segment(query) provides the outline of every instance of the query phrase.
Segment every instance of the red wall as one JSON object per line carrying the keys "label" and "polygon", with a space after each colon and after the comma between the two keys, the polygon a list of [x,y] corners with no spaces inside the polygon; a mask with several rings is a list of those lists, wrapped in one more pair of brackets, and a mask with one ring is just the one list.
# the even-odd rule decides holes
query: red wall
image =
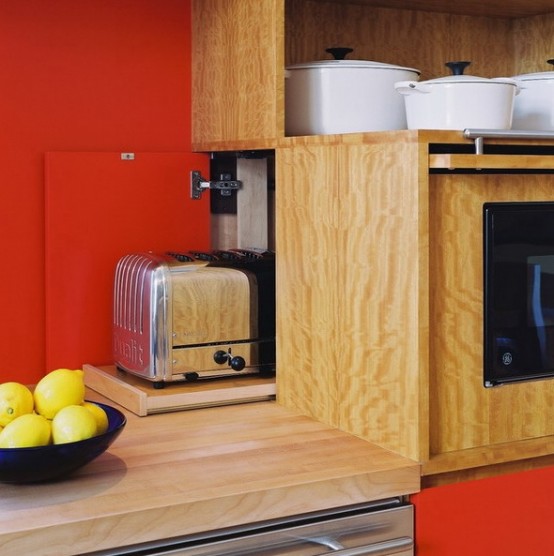
{"label": "red wall", "polygon": [[0,5],[0,205],[2,271],[0,277],[1,306],[0,337],[0,381],[15,380],[33,382],[44,374],[44,314],[44,152],[52,151],[190,151],[190,0],[1,0]]}
{"label": "red wall", "polygon": [[554,467],[427,489],[412,497],[415,507],[417,556],[505,556],[554,555],[554,536],[552,532],[552,502],[554,498]]}

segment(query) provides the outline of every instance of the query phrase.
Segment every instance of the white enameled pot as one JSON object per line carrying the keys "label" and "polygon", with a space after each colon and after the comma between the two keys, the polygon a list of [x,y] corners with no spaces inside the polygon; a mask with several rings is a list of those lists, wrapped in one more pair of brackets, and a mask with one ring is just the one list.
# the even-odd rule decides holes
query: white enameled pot
{"label": "white enameled pot", "polygon": [[459,74],[421,82],[407,81],[395,83],[395,90],[404,97],[407,116],[407,125],[409,129],[463,130],[467,128],[510,129],[512,125],[514,99],[519,90],[516,80],[508,78],[495,78],[491,79],[467,75]]}
{"label": "white enameled pot", "polygon": [[406,115],[403,101],[395,92],[394,85],[397,81],[408,79],[415,81],[419,78],[419,70],[384,63],[360,60],[334,59],[293,65],[286,68],[285,91],[285,131],[287,136],[327,134],[406,129]]}
{"label": "white enameled pot", "polygon": [[[541,72],[518,75],[513,78],[520,87],[521,91],[514,103],[513,129],[524,130],[545,130],[550,131],[554,130],[554,71]],[[548,60],[548,63],[554,64],[554,60]]]}

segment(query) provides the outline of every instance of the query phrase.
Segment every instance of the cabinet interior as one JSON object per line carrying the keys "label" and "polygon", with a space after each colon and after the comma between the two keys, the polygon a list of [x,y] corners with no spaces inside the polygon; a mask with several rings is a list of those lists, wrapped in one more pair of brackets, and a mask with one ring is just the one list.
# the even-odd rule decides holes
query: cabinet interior
{"label": "cabinet interior", "polygon": [[[331,0],[335,3],[342,4],[358,4],[366,6],[445,13],[464,15],[475,15],[495,17],[520,18],[550,13],[552,12],[552,5],[549,0],[512,0],[508,2],[504,0],[488,0],[484,1],[474,0],[467,0],[463,2],[450,2],[443,0]],[[330,0],[316,0],[323,2],[329,2]]]}
{"label": "cabinet interior", "polygon": [[[514,2],[459,2],[357,1],[287,0],[285,30],[285,60],[287,64],[330,58],[325,48],[336,46],[347,46],[355,49],[349,58],[372,60],[416,68],[421,71],[421,79],[429,79],[449,74],[444,64],[449,61],[464,60],[472,62],[466,73],[488,77],[505,76],[549,69],[545,61],[552,57],[552,32],[554,28],[554,14],[542,15],[547,9],[546,4],[520,3],[521,11],[513,7]],[[463,4],[466,14],[452,13],[453,6]],[[508,3],[511,9],[502,9]]]}
{"label": "cabinet interior", "polygon": [[507,76],[549,69],[545,61],[553,56],[554,10],[549,0],[486,1],[450,2],[438,0],[411,0],[380,1],[264,0],[193,0],[192,85],[193,149],[197,151],[223,151],[274,147],[275,140],[284,137],[285,67],[290,64],[329,58],[324,49],[334,46],[348,46],[355,49],[351,57],[390,63],[420,69],[422,80],[446,75],[446,61],[467,60],[472,62],[467,73],[488,77]]}

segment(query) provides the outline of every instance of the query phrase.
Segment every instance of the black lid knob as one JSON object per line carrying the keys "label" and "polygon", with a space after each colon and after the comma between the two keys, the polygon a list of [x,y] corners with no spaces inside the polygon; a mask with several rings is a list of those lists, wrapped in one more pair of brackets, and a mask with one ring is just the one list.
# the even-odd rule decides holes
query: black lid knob
{"label": "black lid knob", "polygon": [[344,47],[331,47],[333,48],[328,48],[327,47],[326,52],[330,53],[334,58],[336,60],[343,60],[346,56],[348,54],[354,51],[353,50],[352,48]]}
{"label": "black lid knob", "polygon": [[469,61],[455,61],[453,62],[448,62],[445,64],[451,71],[453,76],[454,75],[463,75],[465,68],[471,64],[471,62]]}

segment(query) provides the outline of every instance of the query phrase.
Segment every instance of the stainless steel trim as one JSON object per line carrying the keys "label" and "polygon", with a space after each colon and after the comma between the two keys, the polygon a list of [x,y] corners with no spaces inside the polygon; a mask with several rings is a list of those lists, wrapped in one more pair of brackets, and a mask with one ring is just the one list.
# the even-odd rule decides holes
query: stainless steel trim
{"label": "stainless steel trim", "polygon": [[478,137],[489,138],[505,138],[528,139],[554,139],[554,131],[550,132],[546,131],[520,130],[497,130],[473,128],[466,128],[463,132],[464,137],[471,139],[474,139]]}
{"label": "stainless steel trim", "polygon": [[554,139],[554,131],[550,132],[546,131],[520,130],[498,130],[471,128],[466,128],[463,132],[463,136],[468,139],[475,139],[475,154],[480,155],[484,154],[483,145],[484,138],[517,139]]}
{"label": "stainless steel trim", "polygon": [[399,538],[364,546],[341,550],[331,552],[320,555],[323,556],[327,555],[338,556],[384,556],[388,554],[398,554],[398,550],[404,550],[402,551],[413,549],[414,545],[413,539],[410,537],[401,537]]}
{"label": "stainless steel trim", "polygon": [[130,556],[142,554],[161,556],[278,556],[413,556],[415,548],[414,533],[413,505],[401,503],[399,499],[388,499],[394,502],[392,506],[379,508],[379,503],[338,508],[230,528],[197,535],[179,537],[106,551],[93,552],[89,556]]}

